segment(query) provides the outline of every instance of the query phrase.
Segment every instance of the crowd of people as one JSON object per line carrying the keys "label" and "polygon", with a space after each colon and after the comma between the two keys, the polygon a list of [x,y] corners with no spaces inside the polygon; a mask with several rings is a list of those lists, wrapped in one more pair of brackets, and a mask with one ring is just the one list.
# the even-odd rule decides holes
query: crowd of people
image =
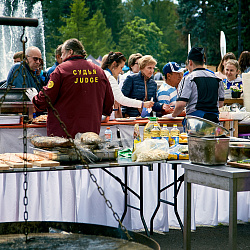
{"label": "crowd of people", "polygon": [[[32,88],[27,91],[27,95],[31,98],[37,111],[48,111],[47,131],[49,135],[54,135],[68,137],[54,113],[52,108],[48,103],[48,99],[58,112],[70,135],[74,137],[77,132],[95,132],[99,134],[102,114],[112,118],[125,117],[149,116],[152,111],[156,112],[157,116],[163,116],[173,119],[179,115],[194,115],[218,122],[219,109],[224,103],[224,89],[229,89],[233,86],[242,87],[241,73],[250,72],[250,52],[244,51],[237,62],[235,55],[230,52],[223,57],[218,67],[218,72],[213,72],[205,68],[205,54],[203,48],[193,47],[187,56],[186,68],[182,68],[175,62],[167,62],[162,70],[156,69],[157,61],[150,55],[142,55],[138,53],[130,55],[128,62],[129,72],[121,74],[127,60],[121,52],[110,52],[104,56],[100,67],[85,59],[87,54],[81,42],[76,39],[69,39],[55,49],[55,64],[51,67],[44,71],[43,66],[43,61],[40,49],[33,46],[26,49],[25,54],[18,52],[13,57],[14,63],[9,72],[6,84],[18,88]],[[163,80],[161,86],[157,87],[157,80]]]}

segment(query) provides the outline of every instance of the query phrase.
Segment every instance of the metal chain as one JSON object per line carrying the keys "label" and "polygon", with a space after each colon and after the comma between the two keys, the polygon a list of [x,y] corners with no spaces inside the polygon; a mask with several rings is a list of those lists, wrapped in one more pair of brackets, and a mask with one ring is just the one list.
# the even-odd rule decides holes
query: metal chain
{"label": "metal chain", "polygon": [[10,82],[6,87],[6,90],[4,94],[0,99],[0,110],[3,103],[5,100],[6,96],[10,90],[11,90],[13,86],[12,87],[14,79],[18,76],[19,72],[19,71],[21,67],[24,63],[24,61],[20,63],[20,65],[13,74],[13,78]]}
{"label": "metal chain", "polygon": [[83,164],[85,169],[87,169],[88,172],[92,181],[96,184],[98,191],[100,194],[104,199],[107,206],[112,212],[114,218],[119,224],[120,228],[124,231],[127,236],[128,240],[132,240],[132,238],[129,234],[127,229],[126,228],[122,223],[119,217],[119,216],[113,209],[112,203],[106,198],[105,193],[101,186],[97,183],[97,179],[93,173],[91,172],[88,164],[84,158],[80,151],[75,144],[73,139],[71,135],[68,132],[65,123],[62,121],[58,112],[54,107],[49,97],[45,92],[43,88],[41,91],[42,91],[45,97],[46,101],[49,105],[53,112],[53,113],[58,120],[62,129],[63,129],[72,145],[77,155],[80,159],[82,164]]}
{"label": "metal chain", "polygon": [[[28,194],[27,166],[27,131],[28,117],[28,113],[27,104],[25,100],[25,91],[27,87],[26,81],[25,66],[25,62],[23,62],[22,72],[23,78],[23,89],[24,87],[23,94],[23,150],[24,166],[23,170],[24,174],[24,184],[23,182],[24,196],[23,202],[24,206],[24,222],[25,220],[24,233],[27,244],[28,238],[28,197],[27,192]],[[27,37],[25,37],[25,40],[21,40],[23,44],[23,55],[25,55],[25,44],[27,41]],[[25,27],[23,27],[23,36],[25,31]]]}
{"label": "metal chain", "polygon": [[[112,212],[114,219],[118,222],[120,227],[125,233],[129,241],[133,239],[129,234],[127,229],[122,223],[118,214],[114,211],[111,201],[106,198],[105,193],[101,186],[97,182],[95,175],[91,172],[88,164],[85,158],[75,144],[73,138],[68,132],[65,123],[62,121],[58,112],[54,107],[49,97],[45,92],[43,88],[40,90],[43,92],[46,101],[49,105],[53,112],[53,113],[59,122],[61,127],[67,136],[73,147],[77,155],[84,167],[88,172],[92,181],[94,182],[97,187],[99,193],[104,199],[107,206]],[[25,160],[24,167],[24,181],[23,186],[25,194],[24,193],[24,198],[23,202],[25,207],[24,215],[24,219],[26,223],[24,229],[24,233],[26,237],[26,241],[27,243],[28,231],[27,223],[28,219],[28,212],[27,208],[28,204],[27,189],[28,191],[27,170],[27,163]],[[23,152],[26,156],[24,159],[27,159],[27,124],[28,123],[27,108],[26,102],[24,101],[25,97],[25,91],[24,89],[23,98],[23,107],[25,114],[23,117],[23,143],[24,147]],[[15,76],[15,73],[19,71],[21,64],[18,69],[14,73],[13,79],[7,87],[6,92],[0,99],[0,109],[3,101],[4,101],[7,94],[12,87],[13,81],[17,77],[18,73]],[[33,72],[30,72],[35,81],[37,87],[40,87],[40,84],[38,80],[34,75]],[[24,72],[25,70],[23,65],[22,72],[24,79],[23,85],[26,90],[26,83],[25,78],[26,76]]]}

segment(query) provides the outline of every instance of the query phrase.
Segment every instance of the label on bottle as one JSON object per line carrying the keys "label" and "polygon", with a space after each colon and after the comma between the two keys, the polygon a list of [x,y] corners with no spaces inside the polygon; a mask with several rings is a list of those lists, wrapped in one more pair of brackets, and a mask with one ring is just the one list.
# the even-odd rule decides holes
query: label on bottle
{"label": "label on bottle", "polygon": [[141,142],[141,139],[134,139],[133,148],[133,153],[136,149],[137,144]]}
{"label": "label on bottle", "polygon": [[179,144],[179,137],[177,136],[171,136],[170,145],[172,146],[178,144]]}
{"label": "label on bottle", "polygon": [[105,133],[105,141],[111,141],[112,139],[112,135],[109,131],[109,133]]}
{"label": "label on bottle", "polygon": [[151,139],[161,139],[161,137],[159,136],[157,137],[151,136]]}

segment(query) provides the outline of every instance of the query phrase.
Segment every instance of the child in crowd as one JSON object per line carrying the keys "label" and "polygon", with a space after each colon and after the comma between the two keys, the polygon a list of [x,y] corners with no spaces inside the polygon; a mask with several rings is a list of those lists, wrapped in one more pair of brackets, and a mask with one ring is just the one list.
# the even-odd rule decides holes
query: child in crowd
{"label": "child in crowd", "polygon": [[224,84],[226,88],[226,89],[230,89],[230,87],[235,86],[237,86],[239,89],[242,88],[242,78],[237,75],[240,74],[240,67],[238,61],[233,59],[230,59],[226,62],[225,67],[225,71],[226,79],[223,80]]}

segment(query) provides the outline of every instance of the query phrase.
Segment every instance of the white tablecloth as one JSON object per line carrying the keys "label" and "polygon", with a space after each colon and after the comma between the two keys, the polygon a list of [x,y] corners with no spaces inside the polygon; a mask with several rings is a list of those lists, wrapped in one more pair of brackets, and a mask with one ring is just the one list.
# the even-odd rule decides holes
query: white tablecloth
{"label": "white tablecloth", "polygon": [[[86,170],[66,170],[64,171],[59,171],[28,173],[28,210],[29,220],[62,221],[80,222],[107,225],[116,227],[117,223],[98,191],[95,184],[90,180],[89,175]],[[229,205],[228,192],[193,184],[192,203],[192,228],[195,229],[196,224],[216,225],[220,222],[228,222],[229,216]],[[23,199],[24,194],[23,187],[23,183],[24,177],[22,173],[11,173],[7,174],[0,174],[0,222],[15,221],[23,221],[23,214],[24,210]],[[100,169],[91,170],[97,178],[98,184],[104,189],[106,197],[111,201],[114,209],[121,218],[124,204],[122,188],[113,178]],[[144,214],[147,225],[149,226],[149,222],[156,205],[157,171],[156,165],[153,171],[149,171],[147,167],[144,167]],[[154,221],[154,229],[168,232],[169,226],[179,226],[172,207],[162,203]],[[238,219],[244,221],[248,221],[250,216],[250,192],[242,192],[238,194]],[[129,229],[143,229],[138,210],[129,209],[123,224]],[[139,193],[139,167],[131,167],[129,170],[129,186]],[[162,164],[162,184],[170,184],[173,180],[173,171],[170,165]],[[182,187],[178,196],[178,210],[181,218],[183,221],[183,211],[184,196]],[[161,197],[173,201],[173,187],[163,193]],[[138,206],[140,201],[131,194],[127,195],[131,205]],[[123,168],[114,168],[110,170],[122,179],[123,177]],[[178,168],[179,174],[184,173],[180,166]]]}
{"label": "white tablecloth", "polygon": [[[103,198],[99,194],[95,185],[90,179],[86,170],[78,170],[72,171],[66,170],[59,172],[56,171],[52,172],[28,173],[28,208],[29,220],[44,220],[81,222],[99,224],[113,226],[118,226],[111,212],[106,205]],[[192,193],[192,230],[197,224],[216,225],[221,222],[228,222],[229,216],[229,196],[228,192],[198,185],[193,184]],[[23,221],[23,214],[24,210],[23,199],[24,194],[23,187],[24,176],[20,173],[16,174],[13,173],[9,174],[0,174],[0,222],[15,221]],[[96,175],[99,184],[105,191],[107,197],[113,205],[115,211],[121,216],[123,211],[124,202],[121,186],[110,176],[100,169],[96,169],[92,172]],[[147,225],[149,226],[149,222],[156,205],[157,171],[156,166],[152,172],[144,166],[144,214]],[[0,129],[0,152],[22,152],[22,129]],[[179,226],[172,207],[162,203],[154,222],[154,229],[159,230],[168,231],[169,226]],[[238,194],[238,219],[247,222],[250,217],[250,192],[242,192]],[[129,209],[126,217],[123,224],[129,229],[139,229],[143,228],[138,211]],[[129,170],[129,185],[139,193],[139,167],[131,167]],[[170,165],[162,164],[162,187],[169,184],[173,181],[173,171]],[[182,186],[178,196],[178,209],[181,219],[183,220],[184,191]],[[29,128],[27,136],[35,134],[46,135],[46,128]],[[131,136],[130,131],[133,126],[123,125],[119,125],[123,139],[126,135]],[[173,201],[173,187],[162,193],[162,198]],[[131,194],[127,197],[132,205],[138,206],[140,201]],[[123,168],[114,168],[110,170],[123,179]],[[181,175],[184,170],[178,165],[178,174]],[[104,133],[105,127],[102,127],[101,133]],[[111,128],[115,135],[115,126]],[[27,149],[32,152],[30,148]]]}

